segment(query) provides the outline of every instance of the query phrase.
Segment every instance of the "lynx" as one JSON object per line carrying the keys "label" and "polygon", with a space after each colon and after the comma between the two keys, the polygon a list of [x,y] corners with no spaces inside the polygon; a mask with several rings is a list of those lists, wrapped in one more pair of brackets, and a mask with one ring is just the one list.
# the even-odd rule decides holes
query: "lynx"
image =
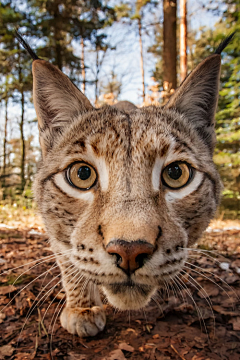
{"label": "lynx", "polygon": [[138,108],[127,102],[120,103],[112,107],[106,106],[96,109],[67,76],[50,63],[37,57],[27,44],[23,43],[33,58],[33,98],[38,120],[42,158],[35,178],[34,189],[35,197],[47,230],[51,246],[62,274],[62,281],[66,294],[66,305],[61,314],[61,324],[67,331],[80,337],[93,336],[104,329],[106,319],[100,294],[104,295],[113,307],[123,310],[139,309],[145,307],[157,291],[177,275],[183,267],[188,255],[188,248],[196,242],[213,218],[220,199],[221,181],[212,159],[215,142],[214,117],[217,104],[221,61],[221,52],[231,39],[231,34],[218,48],[214,54],[202,61],[181,84],[164,107],[152,106]]}

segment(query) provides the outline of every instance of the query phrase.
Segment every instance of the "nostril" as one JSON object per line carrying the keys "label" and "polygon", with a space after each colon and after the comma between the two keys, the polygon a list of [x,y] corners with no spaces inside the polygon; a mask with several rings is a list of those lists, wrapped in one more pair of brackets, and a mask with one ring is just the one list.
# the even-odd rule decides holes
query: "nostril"
{"label": "nostril", "polygon": [[110,255],[114,255],[116,259],[116,265],[122,269],[126,273],[129,275],[139,268],[141,268],[149,258],[153,255],[154,251],[154,246],[143,240],[132,241],[132,242],[119,239],[111,241],[107,246],[106,250]]}
{"label": "nostril", "polygon": [[119,265],[122,263],[122,257],[117,253],[112,253],[110,254],[116,257],[116,264]]}
{"label": "nostril", "polygon": [[166,251],[166,252],[169,256],[171,253],[171,249],[168,248]]}
{"label": "nostril", "polygon": [[145,253],[141,254],[140,254],[136,256],[135,261],[139,268],[143,267],[143,266],[145,263],[149,258],[149,254]]}

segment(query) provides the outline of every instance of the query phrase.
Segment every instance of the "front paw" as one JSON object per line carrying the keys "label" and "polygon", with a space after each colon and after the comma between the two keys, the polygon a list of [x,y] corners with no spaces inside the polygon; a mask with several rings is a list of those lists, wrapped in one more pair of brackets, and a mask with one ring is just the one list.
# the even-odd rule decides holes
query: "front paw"
{"label": "front paw", "polygon": [[62,327],[66,329],[69,333],[74,334],[78,334],[79,337],[95,336],[96,334],[104,329],[106,322],[106,318],[104,310],[97,306],[90,308],[83,308],[77,307],[75,308],[65,307],[61,314],[60,319]]}

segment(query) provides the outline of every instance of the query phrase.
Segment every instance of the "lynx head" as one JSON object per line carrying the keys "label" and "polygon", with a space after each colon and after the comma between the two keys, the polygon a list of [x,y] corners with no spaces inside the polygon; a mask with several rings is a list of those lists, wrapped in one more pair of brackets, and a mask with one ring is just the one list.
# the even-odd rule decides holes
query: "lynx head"
{"label": "lynx head", "polygon": [[34,188],[36,198],[49,235],[52,248],[56,253],[68,250],[67,255],[72,264],[80,270],[83,276],[100,286],[111,304],[120,309],[137,309],[145,306],[160,286],[172,278],[181,271],[187,256],[187,248],[196,242],[209,223],[215,212],[219,201],[221,186],[219,177],[212,160],[212,156],[215,142],[214,123],[214,116],[217,103],[221,59],[219,54],[214,54],[205,59],[185,80],[164,107],[151,106],[139,109],[133,106],[126,111],[115,107],[105,106],[99,109],[94,109],[87,98],[75,87],[68,77],[51,64],[43,60],[34,60],[33,65],[34,89],[34,102],[39,122],[40,140],[42,151],[42,160],[36,176]]}

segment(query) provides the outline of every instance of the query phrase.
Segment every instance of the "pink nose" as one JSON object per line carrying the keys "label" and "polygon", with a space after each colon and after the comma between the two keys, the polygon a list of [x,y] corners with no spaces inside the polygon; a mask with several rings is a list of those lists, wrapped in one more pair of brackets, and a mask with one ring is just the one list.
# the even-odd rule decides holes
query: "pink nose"
{"label": "pink nose", "polygon": [[130,242],[123,240],[118,239],[110,242],[107,246],[106,249],[109,254],[116,256],[116,265],[122,269],[125,273],[129,275],[133,273],[144,265],[146,261],[150,258],[154,251],[154,246],[147,242],[142,240],[139,240]]}

